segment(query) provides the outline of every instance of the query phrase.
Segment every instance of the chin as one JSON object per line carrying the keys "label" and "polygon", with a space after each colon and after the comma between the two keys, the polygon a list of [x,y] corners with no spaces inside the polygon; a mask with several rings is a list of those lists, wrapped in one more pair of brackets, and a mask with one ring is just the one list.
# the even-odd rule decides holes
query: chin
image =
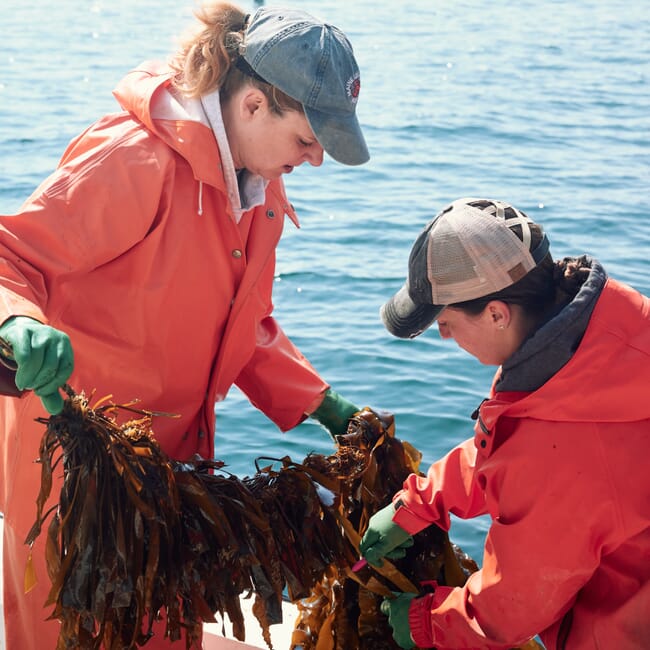
{"label": "chin", "polygon": [[489,366],[498,366],[502,365],[502,361],[495,359],[490,359],[480,358],[476,357],[482,365]]}
{"label": "chin", "polygon": [[283,171],[260,171],[262,172],[257,172],[259,176],[261,176],[264,180],[269,181],[275,180],[279,178],[283,175]]}

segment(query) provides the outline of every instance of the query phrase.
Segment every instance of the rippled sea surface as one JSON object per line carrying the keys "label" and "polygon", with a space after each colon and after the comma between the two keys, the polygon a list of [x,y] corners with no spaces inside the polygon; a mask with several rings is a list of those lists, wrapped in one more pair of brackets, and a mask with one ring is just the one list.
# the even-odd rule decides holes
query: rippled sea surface
{"label": "rippled sea surface", "polygon": [[[391,339],[378,318],[378,307],[403,283],[410,246],[423,225],[448,202],[463,196],[484,196],[510,201],[546,226],[555,256],[589,253],[602,261],[610,274],[649,294],[650,284],[650,3],[590,0],[518,2],[416,0],[408,3],[335,0],[297,0],[294,4],[343,28],[353,43],[363,77],[358,111],[373,158],[365,167],[347,168],[328,159],[320,169],[298,168],[285,181],[302,223],[300,231],[288,223],[279,251],[275,294],[276,316],[290,336],[333,387],[355,403],[391,411],[396,415],[397,433],[423,451],[423,468],[472,433],[469,416],[486,392],[494,369],[482,366],[432,329],[414,342]],[[191,22],[192,3],[181,0],[134,0],[90,1],[1,0],[0,11],[0,213],[13,213],[54,166],[69,140],[103,113],[118,110],[110,92],[124,73],[146,58],[168,58],[182,29]],[[283,435],[235,389],[218,408],[216,454],[238,475],[252,474],[256,456],[303,458],[308,452],[331,453],[327,433],[310,421]],[[454,520],[451,537],[478,558],[488,522]],[[241,2],[241,6],[254,11],[259,3]]]}

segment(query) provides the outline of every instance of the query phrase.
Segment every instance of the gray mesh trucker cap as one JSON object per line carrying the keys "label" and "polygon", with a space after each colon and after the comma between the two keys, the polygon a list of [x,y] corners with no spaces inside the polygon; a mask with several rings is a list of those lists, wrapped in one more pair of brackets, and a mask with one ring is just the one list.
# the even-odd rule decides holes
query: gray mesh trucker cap
{"label": "gray mesh trucker cap", "polygon": [[399,338],[415,338],[432,324],[445,306],[479,298],[501,290],[515,283],[541,262],[550,250],[546,234],[532,252],[529,224],[533,223],[524,213],[503,202],[485,199],[462,198],[452,203],[439,213],[419,235],[411,250],[406,284],[379,310],[386,329]]}
{"label": "gray mesh trucker cap", "polygon": [[347,165],[359,165],[369,160],[369,152],[355,113],[360,87],[360,75],[351,44],[343,33],[334,26],[325,23],[303,11],[277,7],[262,7],[254,14],[245,36],[242,56],[257,75],[303,105],[307,119],[319,143],[334,160]]}

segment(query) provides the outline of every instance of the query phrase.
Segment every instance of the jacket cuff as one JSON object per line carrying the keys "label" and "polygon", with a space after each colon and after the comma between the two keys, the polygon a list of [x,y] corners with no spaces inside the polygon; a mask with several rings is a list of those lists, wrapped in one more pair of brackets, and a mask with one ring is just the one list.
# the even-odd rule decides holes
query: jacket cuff
{"label": "jacket cuff", "polygon": [[324,390],[323,390],[317,395],[314,398],[307,408],[304,411],[303,417],[301,421],[309,417],[321,406],[323,402],[327,392],[331,388],[328,384]]}
{"label": "jacket cuff", "polygon": [[431,525],[431,522],[423,519],[411,511],[401,500],[398,495],[392,500],[395,507],[395,513],[392,518],[392,521],[398,525],[410,535],[414,535]]}
{"label": "jacket cuff", "polygon": [[417,647],[422,648],[429,648],[434,646],[430,621],[430,615],[434,594],[428,594],[422,597],[412,599],[409,607],[408,620],[410,633],[413,640]]}
{"label": "jacket cuff", "polygon": [[422,597],[412,599],[410,604],[408,618],[410,632],[416,646],[420,648],[429,648],[433,647],[443,639],[435,639],[434,628],[432,622],[432,611],[439,607],[453,590],[453,587],[437,586],[434,593],[428,594]]}

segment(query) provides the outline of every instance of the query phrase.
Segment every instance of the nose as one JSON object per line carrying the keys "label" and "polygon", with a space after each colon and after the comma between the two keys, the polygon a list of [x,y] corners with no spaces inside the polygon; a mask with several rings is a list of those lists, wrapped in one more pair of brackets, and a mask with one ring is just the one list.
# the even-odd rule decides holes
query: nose
{"label": "nose", "polygon": [[315,143],[310,146],[305,155],[305,160],[313,166],[318,167],[322,165],[324,156],[324,150],[319,144]]}
{"label": "nose", "polygon": [[438,321],[438,327],[441,338],[446,339],[451,338],[451,334],[449,329],[446,323]]}

